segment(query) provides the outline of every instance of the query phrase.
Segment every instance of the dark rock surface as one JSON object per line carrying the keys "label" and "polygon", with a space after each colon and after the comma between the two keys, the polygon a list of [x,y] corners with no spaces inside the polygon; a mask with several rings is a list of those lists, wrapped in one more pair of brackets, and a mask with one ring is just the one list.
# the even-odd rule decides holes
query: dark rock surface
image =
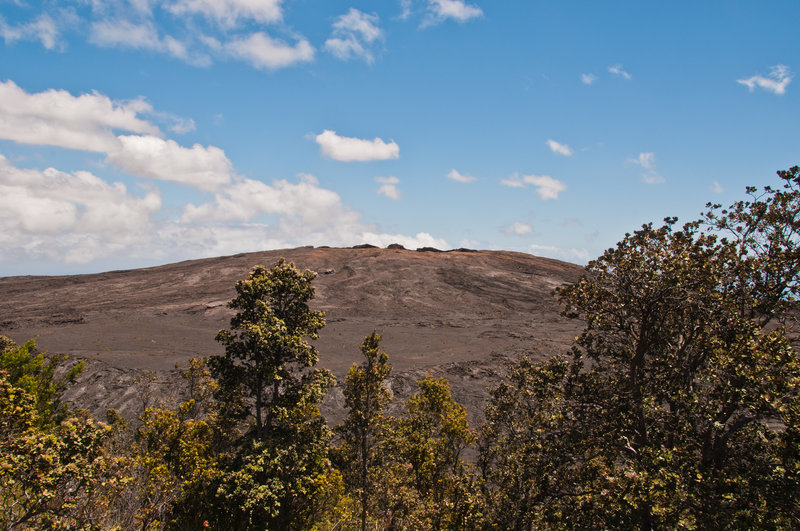
{"label": "dark rock surface", "polygon": [[[246,277],[255,264],[272,265],[280,256],[321,274],[314,280],[317,296],[312,306],[325,311],[327,322],[316,345],[320,353],[320,366],[330,368],[341,382],[351,364],[360,362],[359,345],[374,328],[384,336],[383,344],[395,369],[390,388],[401,401],[415,390],[414,382],[428,375],[449,377],[455,397],[467,406],[472,421],[479,421],[488,386],[498,383],[507,362],[527,354],[535,359],[566,352],[583,324],[559,316],[560,306],[553,295],[554,288],[577,280],[583,271],[579,266],[520,253],[493,251],[416,252],[412,250],[368,248],[346,249],[305,247],[183,262],[152,268],[77,276],[0,278],[0,333],[21,342],[36,336],[41,349],[87,360],[87,369],[67,396],[75,403],[101,416],[111,406],[132,417],[147,400],[146,374],[151,370],[161,379],[152,386],[153,398],[172,396],[177,388],[175,367],[193,357],[222,353],[214,338],[217,331],[228,326],[231,312],[225,305],[235,295],[235,282]],[[339,389],[332,390],[323,407],[330,421],[341,419],[343,399]]]}

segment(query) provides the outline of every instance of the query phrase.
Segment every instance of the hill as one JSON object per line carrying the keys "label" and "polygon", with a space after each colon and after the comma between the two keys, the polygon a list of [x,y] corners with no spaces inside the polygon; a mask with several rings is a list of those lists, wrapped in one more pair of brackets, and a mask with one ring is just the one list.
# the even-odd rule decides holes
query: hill
{"label": "hill", "polygon": [[[78,276],[0,278],[0,333],[20,342],[35,336],[41,349],[87,360],[87,370],[67,395],[74,403],[102,416],[107,408],[114,407],[126,415],[134,415],[148,395],[142,382],[150,370],[160,377],[152,396],[169,396],[174,388],[175,364],[184,364],[189,358],[221,353],[222,349],[213,339],[219,329],[227,327],[232,312],[225,305],[235,295],[235,281],[245,278],[255,264],[272,265],[280,256],[320,274],[314,282],[317,292],[313,307],[325,311],[327,322],[316,344],[320,352],[320,366],[331,369],[341,381],[352,363],[360,361],[359,344],[374,328],[384,336],[383,344],[395,369],[391,390],[402,399],[414,390],[414,382],[428,374],[450,378],[454,396],[468,407],[473,420],[479,419],[487,385],[495,384],[503,370],[503,362],[526,354],[537,359],[567,350],[582,324],[562,317],[552,290],[578,279],[583,270],[577,265],[520,253],[497,251],[415,251],[402,249],[305,247],[190,261],[150,268]],[[334,389],[323,408],[331,421],[339,419],[341,411],[341,393]]]}

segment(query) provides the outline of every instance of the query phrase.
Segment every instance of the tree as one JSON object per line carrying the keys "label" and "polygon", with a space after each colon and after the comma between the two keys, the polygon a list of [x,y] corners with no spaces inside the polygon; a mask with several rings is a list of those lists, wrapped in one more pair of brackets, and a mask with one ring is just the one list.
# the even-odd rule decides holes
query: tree
{"label": "tree", "polygon": [[213,375],[219,380],[221,391],[229,396],[241,392],[252,401],[253,435],[260,440],[271,437],[277,423],[286,417],[290,409],[303,401],[308,393],[307,388],[316,384],[318,380],[331,380],[328,371],[302,371],[313,366],[318,362],[318,351],[304,338],[317,339],[319,330],[324,326],[324,312],[310,310],[308,304],[315,292],[311,282],[317,274],[308,270],[301,272],[282,258],[270,269],[260,266],[255,267],[247,279],[236,283],[237,296],[227,305],[238,312],[231,320],[231,328],[218,332],[216,339],[225,346],[225,356],[212,356],[209,362]]}
{"label": "tree", "polygon": [[476,527],[475,515],[474,488],[470,467],[462,458],[463,451],[474,442],[476,436],[470,431],[465,408],[452,398],[449,382],[444,378],[434,378],[430,376],[418,382],[419,392],[411,396],[406,403],[407,414],[405,418],[393,420],[382,448],[386,454],[392,456],[396,463],[389,463],[388,468],[393,470],[396,502],[391,511],[400,519],[406,518],[408,528],[423,527],[437,529],[467,529]]}
{"label": "tree", "polygon": [[227,412],[250,418],[249,430],[237,445],[237,452],[228,460],[225,471],[216,484],[215,501],[217,526],[223,528],[254,528],[297,529],[310,527],[340,490],[341,479],[332,468],[327,455],[331,434],[318,407],[334,379],[329,370],[313,369],[318,359],[318,352],[306,339],[316,339],[324,323],[324,312],[310,310],[308,303],[315,296],[311,281],[317,276],[309,270],[301,272],[282,258],[271,268],[256,266],[248,278],[236,284],[237,295],[228,306],[238,311],[231,320],[231,329],[219,331],[216,339],[225,346],[225,355],[211,357],[208,364],[219,383],[218,399],[225,404],[237,404]]}
{"label": "tree", "polygon": [[[526,496],[512,501],[506,496],[495,497],[494,515],[509,513],[501,504],[511,501],[517,516],[514,528],[560,523],[578,527],[699,528],[737,527],[741,528],[796,527],[800,522],[800,488],[797,413],[800,394],[800,362],[783,325],[796,315],[800,251],[800,197],[797,167],[778,174],[785,184],[779,191],[768,187],[758,195],[750,187],[751,200],[739,202],[726,209],[714,204],[702,219],[677,228],[675,218],[668,218],[662,227],[644,226],[588,265],[585,277],[559,292],[566,314],[586,320],[586,329],[576,342],[571,363],[558,360],[519,367],[516,382],[495,390],[487,414],[487,440],[484,453],[487,475],[498,491],[507,487],[515,465],[532,478]],[[504,450],[521,456],[512,463],[502,459]],[[520,419],[530,437],[517,437]]]}
{"label": "tree", "polygon": [[68,415],[68,406],[61,400],[61,396],[66,389],[84,369],[85,361],[79,362],[63,372],[60,377],[56,377],[56,372],[68,358],[64,355],[48,355],[37,351],[35,340],[32,339],[20,346],[5,336],[0,336],[0,370],[6,370],[9,383],[23,389],[36,399],[37,417],[42,424],[57,423]]}
{"label": "tree", "polygon": [[381,336],[374,331],[362,342],[361,349],[364,360],[361,365],[353,365],[349,370],[343,390],[348,414],[343,423],[334,430],[341,438],[341,443],[338,449],[339,460],[347,485],[356,495],[360,501],[362,531],[367,530],[367,517],[371,510],[370,496],[375,475],[380,473],[381,457],[375,451],[381,440],[386,422],[383,412],[391,400],[391,395],[384,385],[385,380],[389,377],[392,368],[388,361],[388,356],[380,347]]}
{"label": "tree", "polygon": [[97,525],[97,512],[92,510],[92,504],[99,501],[97,495],[105,481],[113,481],[109,466],[111,461],[104,455],[104,444],[110,432],[109,427],[96,422],[87,415],[70,411],[60,397],[66,382],[81,369],[68,370],[65,379],[55,379],[54,370],[63,357],[46,359],[35,351],[33,340],[20,347],[0,336],[0,363],[0,499],[0,528],[7,529],[18,527],[33,528],[79,528]]}

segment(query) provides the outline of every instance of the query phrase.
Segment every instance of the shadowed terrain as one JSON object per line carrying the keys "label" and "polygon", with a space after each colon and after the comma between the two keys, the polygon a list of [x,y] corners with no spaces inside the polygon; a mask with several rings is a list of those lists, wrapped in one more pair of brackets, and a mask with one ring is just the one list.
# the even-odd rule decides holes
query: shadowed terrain
{"label": "shadowed terrain", "polygon": [[[169,397],[175,388],[175,367],[193,357],[222,353],[222,347],[213,340],[217,331],[228,326],[232,312],[225,305],[235,295],[235,281],[245,278],[256,264],[272,265],[280,256],[318,273],[313,309],[325,310],[327,323],[315,344],[320,353],[319,366],[331,369],[341,382],[352,363],[361,361],[359,347],[363,337],[375,329],[383,335],[383,345],[395,369],[389,386],[398,398],[394,408],[414,390],[414,382],[428,374],[449,378],[456,398],[467,406],[472,421],[479,420],[488,385],[496,384],[506,362],[526,354],[536,359],[566,351],[583,324],[561,317],[553,289],[578,279],[583,270],[579,266],[520,253],[496,251],[453,251],[445,252],[368,248],[347,249],[306,247],[190,261],[144,269],[77,276],[0,278],[0,333],[20,342],[37,336],[40,349],[87,360],[87,369],[68,394],[68,399],[102,417],[109,406],[127,415],[135,415],[147,399],[146,386],[139,380],[150,370],[161,378],[153,387],[153,397]],[[331,422],[342,418],[342,392],[334,388],[323,407]]]}

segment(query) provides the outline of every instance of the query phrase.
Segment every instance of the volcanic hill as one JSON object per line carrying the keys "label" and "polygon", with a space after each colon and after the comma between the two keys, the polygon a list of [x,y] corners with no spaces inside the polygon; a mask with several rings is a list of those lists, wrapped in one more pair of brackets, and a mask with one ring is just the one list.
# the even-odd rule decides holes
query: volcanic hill
{"label": "volcanic hill", "polygon": [[[117,408],[123,415],[134,416],[149,399],[172,396],[177,378],[175,364],[185,364],[189,358],[222,353],[222,347],[213,340],[218,330],[228,327],[232,312],[225,304],[235,296],[235,281],[245,278],[256,264],[271,265],[280,257],[317,272],[313,309],[325,310],[327,323],[315,344],[320,352],[319,366],[331,369],[341,383],[350,365],[361,362],[360,342],[374,329],[383,335],[383,345],[395,370],[389,386],[396,396],[395,411],[415,387],[414,382],[429,374],[449,378],[455,398],[467,406],[472,421],[479,420],[489,385],[497,384],[507,362],[525,355],[539,359],[566,351],[583,324],[562,317],[553,289],[577,280],[584,270],[576,265],[515,252],[458,250],[445,252],[371,248],[320,248],[304,247],[182,262],[158,267],[85,275],[50,277],[0,277],[0,333],[20,343],[36,336],[40,349],[87,360],[86,371],[68,392],[68,399],[102,417],[108,407]],[[338,389],[332,390],[323,408],[330,421],[341,419],[343,397]],[[149,371],[160,377],[149,397],[142,379]]]}

